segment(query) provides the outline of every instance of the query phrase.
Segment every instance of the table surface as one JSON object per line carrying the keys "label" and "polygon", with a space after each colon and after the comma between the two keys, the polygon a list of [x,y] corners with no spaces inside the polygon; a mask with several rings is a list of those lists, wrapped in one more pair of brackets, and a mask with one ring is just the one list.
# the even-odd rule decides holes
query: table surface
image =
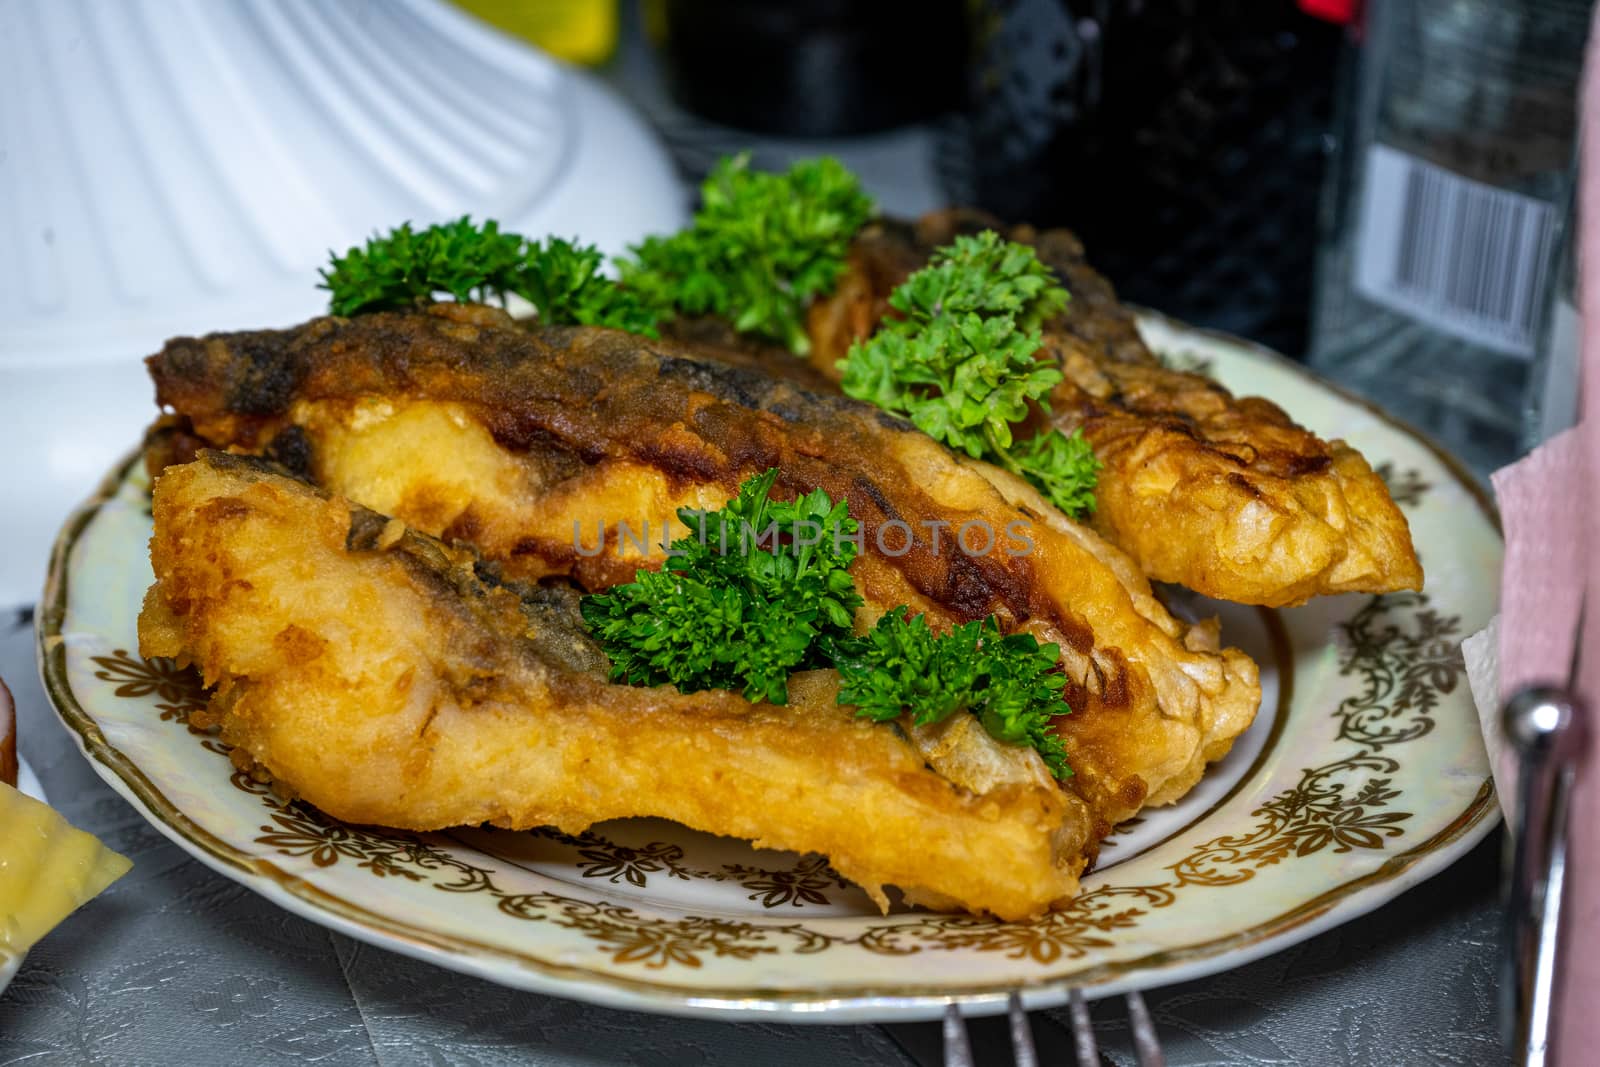
{"label": "table surface", "polygon": [[[806,1026],[690,1020],[613,1010],[503,988],[367,946],[284,912],[188,858],[99,780],[50,710],[36,677],[31,626],[0,619],[0,673],[17,696],[22,754],[38,773],[54,806],[135,862],[131,872],[37,945],[0,1001],[0,1064],[471,1064],[906,1064],[938,1064],[942,1046],[937,1024]],[[1146,993],[1169,1064],[1489,1064],[1503,1061],[1497,1028],[1499,922],[1497,883],[1501,835],[1498,831],[1448,871],[1374,913],[1283,952],[1221,975]],[[909,216],[938,205],[929,130],[836,143],[746,139],[767,167],[825,150],[844,156],[887,210]],[[609,77],[657,123],[686,172],[702,170],[727,146],[728,134],[676,114],[651,85],[652,74],[637,51],[624,55]],[[1122,1001],[1094,1004],[1095,1028],[1105,1062],[1134,1063]],[[1042,1063],[1074,1063],[1064,1011],[1033,1015]],[[980,1064],[1010,1062],[1003,1023],[984,1019],[971,1028]]]}

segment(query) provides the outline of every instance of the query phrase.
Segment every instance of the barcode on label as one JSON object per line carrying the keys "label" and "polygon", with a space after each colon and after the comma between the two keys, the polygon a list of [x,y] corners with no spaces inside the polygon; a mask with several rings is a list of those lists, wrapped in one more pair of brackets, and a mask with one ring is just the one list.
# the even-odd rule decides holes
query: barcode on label
{"label": "barcode on label", "polygon": [[1368,151],[1360,233],[1355,256],[1354,285],[1363,296],[1468,341],[1518,355],[1532,356],[1547,296],[1546,285],[1551,273],[1557,217],[1553,206],[1545,201],[1480,183],[1381,144],[1374,144]]}

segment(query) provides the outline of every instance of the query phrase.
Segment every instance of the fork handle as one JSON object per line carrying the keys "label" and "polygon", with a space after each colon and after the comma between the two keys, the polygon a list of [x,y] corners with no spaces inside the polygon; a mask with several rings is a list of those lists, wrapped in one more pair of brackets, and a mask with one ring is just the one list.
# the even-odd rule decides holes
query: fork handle
{"label": "fork handle", "polygon": [[1515,1062],[1543,1067],[1548,1060],[1551,1016],[1558,961],[1559,931],[1567,858],[1567,827],[1570,793],[1587,729],[1585,709],[1570,692],[1557,688],[1535,687],[1515,695],[1502,711],[1502,728],[1518,755],[1518,815],[1511,842],[1514,852],[1506,889],[1505,930],[1506,952],[1503,963],[1502,1014],[1508,1045]]}

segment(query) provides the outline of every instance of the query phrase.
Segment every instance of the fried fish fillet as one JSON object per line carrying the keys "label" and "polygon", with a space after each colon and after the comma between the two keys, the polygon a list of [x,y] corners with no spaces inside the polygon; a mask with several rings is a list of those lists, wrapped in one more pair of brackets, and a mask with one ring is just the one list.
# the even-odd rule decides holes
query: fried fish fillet
{"label": "fried fish fillet", "polygon": [[569,578],[590,591],[631,579],[641,563],[659,564],[662,550],[628,541],[617,526],[670,518],[678,507],[720,507],[750,475],[776,467],[779,497],[824,489],[861,524],[863,549],[850,571],[865,601],[857,627],[902,604],[926,613],[935,629],[994,614],[1006,631],[1024,630],[1061,645],[1070,715],[1056,721],[1076,773],[1068,786],[1088,803],[1096,839],[1146,803],[1168,803],[1187,791],[1254,718],[1260,694],[1256,665],[1240,651],[1220,648],[1215,626],[1186,627],[1166,611],[1131,561],[1092,532],[1065,519],[1023,482],[989,465],[961,459],[905,423],[846,397],[814,393],[764,373],[616,331],[572,328],[529,332],[493,309],[444,304],[423,312],[320,319],[301,328],[175,340],[149,362],[161,403],[177,414],[151,450],[157,468],[200,444],[281,458],[329,490],[443,539],[470,543],[515,579]]}
{"label": "fried fish fillet", "polygon": [[[1109,283],[1088,266],[1080,242],[1068,231],[1010,230],[1010,238],[1035,245],[1041,260],[1055,270],[1072,296],[1064,312],[1046,327],[1044,354],[1059,365],[1065,378],[1049,397],[1053,424],[1066,433],[1080,428],[1102,462],[1093,526],[1136,559],[1149,578],[1181,584],[1218,599],[1275,606],[1298,604],[1318,594],[1420,589],[1423,578],[1405,518],[1365,459],[1343,441],[1326,442],[1296,424],[1277,405],[1258,397],[1238,398],[1208,377],[1167,369],[1145,348],[1131,314],[1118,303]],[[937,248],[961,233],[1002,226],[978,213],[954,211],[929,215],[915,225],[872,223],[855,240],[846,274],[831,297],[814,305],[809,318],[813,365],[837,379],[837,362],[889,312],[887,296]]]}
{"label": "fried fish fillet", "polygon": [[[837,675],[827,670],[795,676],[788,707],[753,704],[728,691],[692,694],[608,684],[605,658],[583,628],[573,591],[499,582],[474,556],[270,470],[260,461],[204,451],[194,463],[169,467],[154,486],[152,558],[156,578],[139,621],[141,652],[195,662],[214,692],[210,704],[239,763],[264,768],[278,783],[340,820],[423,831],[485,822],[511,829],[553,825],[573,834],[600,820],[648,814],[783,850],[816,851],[884,904],[883,885],[900,886],[913,901],[1022,919],[1072,896],[1092,840],[1092,821],[1083,800],[981,729],[920,741],[894,726],[869,723],[836,703]],[[965,764],[987,766],[991,781],[979,790],[952,782],[927,756],[937,742],[965,751]]]}

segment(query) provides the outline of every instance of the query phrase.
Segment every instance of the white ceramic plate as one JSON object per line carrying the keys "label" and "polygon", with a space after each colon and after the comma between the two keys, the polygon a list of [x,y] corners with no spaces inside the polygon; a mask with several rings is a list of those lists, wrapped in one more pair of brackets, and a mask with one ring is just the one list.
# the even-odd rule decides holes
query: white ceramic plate
{"label": "white ceramic plate", "polygon": [[[42,785],[27,762],[19,758],[18,788],[25,794],[41,801],[46,800]],[[20,969],[26,954],[13,957],[0,959],[0,994],[3,994],[13,978]]]}
{"label": "white ceramic plate", "polygon": [[138,463],[122,467],[61,533],[39,619],[41,669],[54,704],[99,773],[168,836],[203,862],[296,913],[369,942],[510,985],[640,1010],[833,1021],[934,1017],[953,999],[977,1012],[1002,1010],[1009,990],[1020,989],[1029,1008],[1061,1003],[1074,985],[1092,996],[1194,978],[1257,958],[1366,912],[1441,870],[1487,832],[1498,816],[1458,643],[1493,614],[1501,548],[1491,504],[1469,477],[1424,440],[1264,350],[1151,317],[1143,324],[1154,347],[1176,361],[1203,364],[1232,389],[1270,396],[1316,431],[1349,439],[1381,467],[1409,517],[1427,574],[1426,594],[1328,598],[1282,613],[1223,605],[1224,635],[1260,660],[1266,697],[1256,725],[1182,804],[1149,813],[1111,839],[1073,906],[1032,923],[1010,923],[897,909],[884,917],[816,858],[770,853],[650,820],[603,824],[581,836],[477,830],[421,836],[342,825],[309,808],[283,804],[233,769],[220,743],[189,724],[204,699],[192,674],[137,656],[135,621],[149,575],[147,482]]}

